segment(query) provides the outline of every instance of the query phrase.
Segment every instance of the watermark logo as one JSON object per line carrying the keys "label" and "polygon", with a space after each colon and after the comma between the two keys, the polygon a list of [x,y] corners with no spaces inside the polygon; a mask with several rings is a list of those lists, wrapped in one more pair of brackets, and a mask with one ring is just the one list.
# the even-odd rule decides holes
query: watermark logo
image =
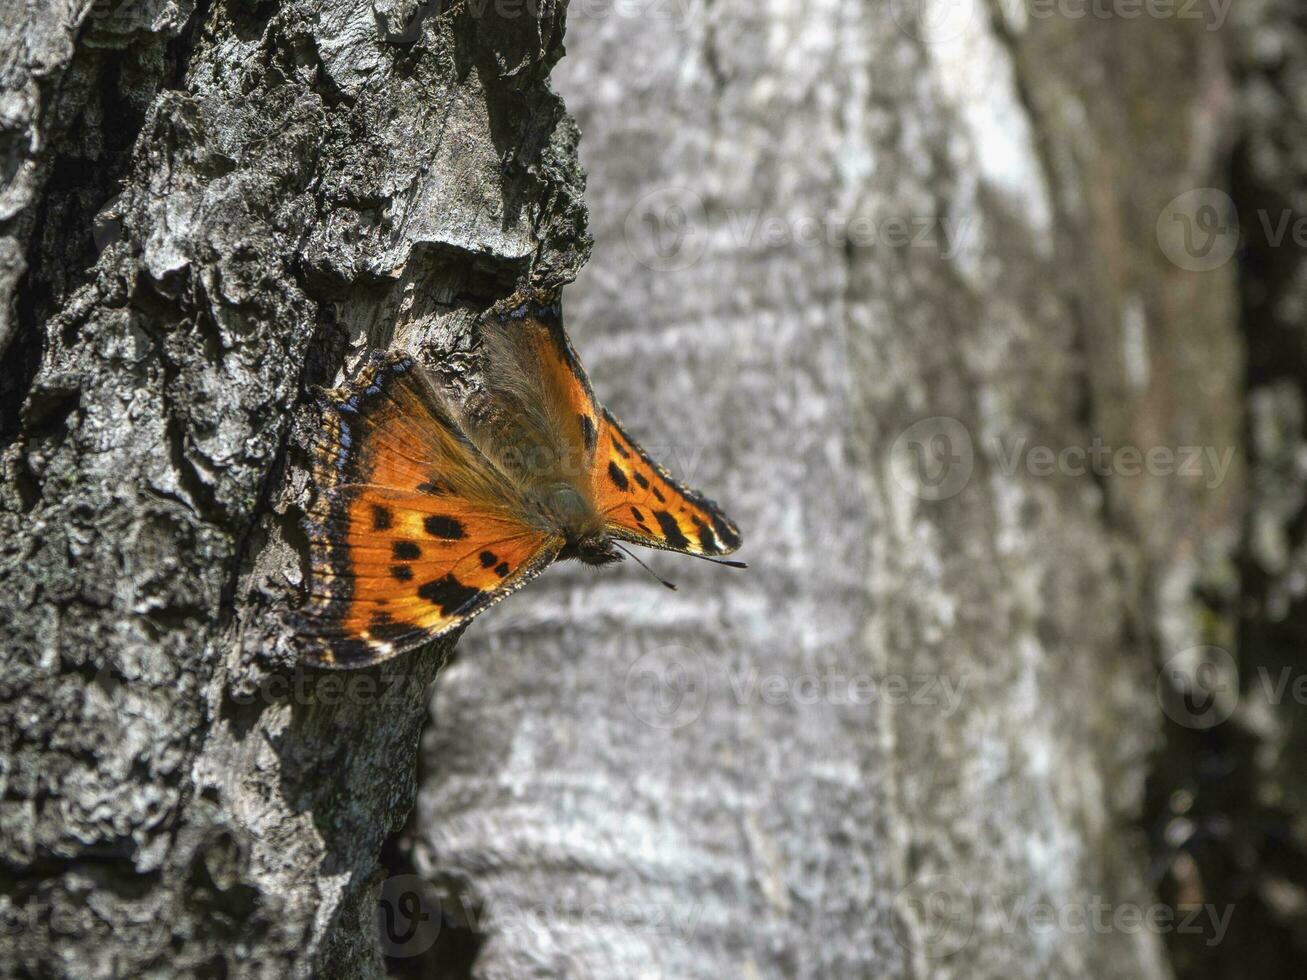
{"label": "watermark logo", "polygon": [[892,931],[901,946],[930,958],[943,958],[957,953],[967,945],[974,931],[975,917],[975,902],[965,883],[954,875],[929,875],[912,881],[897,893],[893,901]]}
{"label": "watermark logo", "polygon": [[777,250],[795,247],[841,249],[852,247],[860,249],[885,248],[899,250],[911,248],[933,250],[946,259],[953,259],[974,244],[970,219],[935,215],[910,215],[894,214],[875,216],[863,213],[846,214],[838,213],[784,215],[766,213],[759,209],[724,209],[724,230],[736,248]]}
{"label": "watermark logo", "polygon": [[[1166,478],[1187,481],[1213,489],[1225,483],[1238,453],[1234,445],[1157,445],[1146,447],[1128,444],[1112,445],[1097,435],[1085,443],[1059,446],[1036,443],[1024,436],[1008,437],[993,435],[981,441],[980,448],[1005,478],[1024,476],[1039,479],[1094,476],[1107,479]],[[957,494],[967,486],[975,465],[976,447],[966,426],[950,417],[934,417],[917,422],[905,429],[890,448],[889,463],[891,473],[902,489],[921,500],[944,500]]]}
{"label": "watermark logo", "polygon": [[570,21],[580,18],[600,20],[612,17],[666,23],[674,30],[682,31],[702,23],[706,15],[705,7],[708,0],[571,0],[568,5],[568,16]]}
{"label": "watermark logo", "polygon": [[999,469],[1005,476],[1012,476],[1022,470],[1031,477],[1046,478],[1057,476],[1081,477],[1091,474],[1104,478],[1173,477],[1202,483],[1207,489],[1214,489],[1225,482],[1236,454],[1236,447],[1229,445],[1223,447],[1195,445],[1142,447],[1128,444],[1113,447],[1096,435],[1088,444],[1057,447],[1031,443],[1025,436],[1006,441],[996,438],[992,442],[993,454]]}
{"label": "watermark logo", "polygon": [[605,879],[605,888],[593,901],[580,894],[554,896],[552,901],[523,902],[516,896],[479,892],[476,900],[471,902],[466,894],[447,895],[442,906],[449,922],[475,934],[529,933],[541,936],[557,935],[560,930],[600,930],[607,934],[626,933],[636,936],[657,936],[663,941],[684,945],[697,932],[703,909],[698,903],[682,901],[667,903],[642,900],[645,885],[639,875],[620,874]]}
{"label": "watermark logo", "polygon": [[760,671],[753,663],[745,663],[728,671],[728,680],[735,704],[741,706],[761,704],[768,707],[825,705],[833,707],[859,706],[879,704],[928,708],[938,711],[944,718],[953,715],[960,707],[969,682],[968,675],[951,676],[926,673],[875,675],[868,673],[838,671],[787,673]]}
{"label": "watermark logo", "polygon": [[971,942],[978,920],[989,935],[1013,936],[1178,934],[1202,937],[1208,948],[1222,943],[1232,920],[1235,906],[1191,903],[1180,904],[1112,902],[1097,894],[1085,900],[1062,901],[1026,894],[981,894],[953,875],[929,875],[911,882],[896,895],[893,904],[894,917],[893,932],[900,945],[927,958],[941,958],[957,954]]}
{"label": "watermark logo", "polygon": [[1228,651],[1216,646],[1194,646],[1181,651],[1168,659],[1159,673],[1156,684],[1156,694],[1163,711],[1170,719],[1183,727],[1200,730],[1212,728],[1227,720],[1234,713],[1239,697],[1239,676],[1235,660]]}
{"label": "watermark logo", "polygon": [[1207,272],[1222,268],[1235,255],[1240,241],[1240,223],[1233,200],[1224,191],[1208,187],[1190,190],[1176,197],[1164,208],[1157,221],[1156,233],[1159,246],[1168,259],[1179,268],[1194,272]]}
{"label": "watermark logo", "polygon": [[704,662],[697,652],[685,646],[667,646],[644,654],[630,666],[625,677],[624,692],[627,705],[637,719],[652,728],[670,731],[694,722],[703,711],[707,696],[707,680]]}
{"label": "watermark logo", "polygon": [[426,881],[417,875],[407,874],[389,877],[383,884],[377,907],[378,932],[384,955],[391,958],[406,958],[420,955],[430,949],[438,935],[441,921],[440,904]]}
{"label": "watermark logo", "polygon": [[972,26],[977,10],[977,4],[971,0],[890,0],[890,12],[897,26],[907,36],[923,43],[945,43],[962,37]]}
{"label": "watermark logo", "polygon": [[894,442],[890,452],[890,470],[899,487],[922,500],[937,501],[953,497],[965,488],[973,472],[975,460],[974,448],[970,433],[962,423],[955,418],[939,416],[921,420],[905,429]]}
{"label": "watermark logo", "polygon": [[683,269],[698,261],[706,247],[708,228],[706,214],[701,198],[686,187],[670,186],[657,189],[646,194],[637,201],[627,214],[624,225],[624,238],[627,249],[637,262],[651,270],[661,272]]}

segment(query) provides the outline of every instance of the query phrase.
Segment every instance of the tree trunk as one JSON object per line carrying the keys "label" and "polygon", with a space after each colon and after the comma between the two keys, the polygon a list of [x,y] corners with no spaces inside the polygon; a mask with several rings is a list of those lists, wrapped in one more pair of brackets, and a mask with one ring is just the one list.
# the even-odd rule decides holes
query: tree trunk
{"label": "tree trunk", "polygon": [[314,416],[297,406],[308,384],[333,382],[365,346],[457,347],[474,313],[528,278],[545,287],[571,278],[587,254],[574,128],[544,80],[561,51],[562,9],[547,1],[537,18],[474,17],[417,3],[126,2],[4,9],[2,71],[6,166],[0,246],[4,488],[0,506],[0,621],[5,631],[0,762],[2,974],[53,976],[381,976],[374,918],[377,852],[412,807],[415,752],[436,651],[347,680],[291,670],[294,648],[279,617],[302,579],[305,433]]}
{"label": "tree trunk", "polygon": [[[1170,977],[1166,929],[1145,924],[1154,902],[1139,814],[1163,724],[1196,724],[1168,687],[1232,626],[1194,596],[1229,593],[1243,509],[1241,352],[1234,267],[1186,239],[1221,183],[1236,96],[1222,34],[1205,21],[1047,17],[998,1],[575,4],[561,66],[563,3],[71,1],[0,16],[0,620],[0,974],[43,976],[382,976],[479,976]],[[577,276],[564,312],[600,398],[676,473],[718,498],[745,531],[748,572],[654,555],[680,592],[661,591],[636,568],[557,568],[474,625],[428,699],[427,687],[453,643],[349,675],[301,670],[282,616],[303,583],[308,386],[338,382],[367,349],[403,345],[457,373],[466,365],[473,315],[524,282],[554,287]],[[576,126],[580,122],[596,251],[590,264]]]}
{"label": "tree trunk", "polygon": [[[638,20],[571,10],[568,55],[554,76],[581,129],[595,254],[566,299],[570,330],[602,400],[679,471],[720,498],[744,529],[749,572],[655,560],[682,588],[671,596],[628,567],[614,574],[554,573],[472,631],[438,683],[412,837],[413,866],[436,886],[447,924],[434,959],[473,946],[475,977],[571,976],[1168,977],[1162,930],[1113,924],[1113,914],[1151,908],[1142,835],[1134,827],[1160,722],[1153,664],[1203,641],[1193,585],[1228,558],[1240,514],[1239,352],[1231,271],[1180,268],[1159,248],[1158,221],[1176,196],[1216,179],[1229,103],[1219,35],[1188,22],[1020,20],[1011,5],[937,3],[912,19],[910,5],[724,1],[708,5],[660,4]],[[1084,452],[1210,446],[1198,476],[1111,455],[1086,474]]]}

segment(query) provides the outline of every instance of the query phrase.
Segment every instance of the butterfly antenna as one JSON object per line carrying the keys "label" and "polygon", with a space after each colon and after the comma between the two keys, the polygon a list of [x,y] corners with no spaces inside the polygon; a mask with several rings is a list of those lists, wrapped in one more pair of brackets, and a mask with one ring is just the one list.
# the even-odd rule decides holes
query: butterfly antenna
{"label": "butterfly antenna", "polygon": [[697,558],[721,565],[734,568],[746,569],[750,567],[746,562],[735,560],[730,560],[712,557],[711,556],[685,553],[692,557]]}
{"label": "butterfly antenna", "polygon": [[657,581],[668,589],[675,591],[677,590],[677,586],[659,576],[635,554],[618,542],[613,542],[617,547],[643,568]]}

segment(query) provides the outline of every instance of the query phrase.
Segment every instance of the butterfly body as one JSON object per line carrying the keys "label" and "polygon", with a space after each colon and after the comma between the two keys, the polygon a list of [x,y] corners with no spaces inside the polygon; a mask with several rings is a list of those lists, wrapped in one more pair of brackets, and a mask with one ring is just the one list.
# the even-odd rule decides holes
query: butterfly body
{"label": "butterfly body", "polygon": [[354,667],[381,661],[459,627],[524,584],[555,560],[574,559],[596,567],[622,560],[621,541],[706,557],[728,554],[741,544],[738,531],[713,502],[677,484],[630,439],[613,416],[596,403],[588,380],[564,334],[557,303],[536,296],[515,299],[491,310],[479,323],[483,389],[457,402],[407,353],[375,356],[354,382],[323,396],[323,429],[315,450],[315,496],[307,520],[312,559],[309,598],[299,621],[307,657],[325,667]]}

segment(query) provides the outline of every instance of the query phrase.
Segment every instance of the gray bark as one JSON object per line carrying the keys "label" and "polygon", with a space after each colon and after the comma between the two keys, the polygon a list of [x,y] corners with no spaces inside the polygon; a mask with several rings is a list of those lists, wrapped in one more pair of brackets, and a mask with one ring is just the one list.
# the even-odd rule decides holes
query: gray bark
{"label": "gray bark", "polygon": [[[682,591],[669,596],[629,567],[601,577],[560,569],[468,633],[457,664],[438,679],[411,844],[417,870],[437,886],[446,919],[478,943],[475,977],[582,976],[1168,977],[1160,932],[1111,926],[1115,909],[1152,904],[1138,819],[1149,758],[1161,727],[1154,663],[1206,639],[1192,588],[1225,569],[1239,526],[1240,354],[1232,267],[1204,273],[1177,267],[1160,251],[1157,224],[1173,197],[1218,180],[1231,101],[1220,35],[1192,22],[1017,19],[1010,4],[945,4],[955,18],[924,37],[899,5],[728,2],[660,6],[639,19],[571,11],[568,55],[554,75],[580,127],[596,253],[567,298],[570,329],[601,398],[662,456],[722,500],[744,529],[749,573],[658,560]],[[1235,455],[1223,477],[1048,475],[1005,462],[1022,446],[1089,447],[1205,446]],[[961,459],[936,499],[913,484],[912,425],[934,417]],[[1106,930],[1041,928],[1034,906],[1108,910]],[[961,692],[954,711],[940,685]]]}
{"label": "gray bark", "polygon": [[[1243,508],[1241,458],[1196,476],[1048,473],[1022,447],[1240,447],[1241,356],[1233,269],[1177,266],[1158,227],[1179,194],[1218,183],[1239,93],[1226,70],[1226,35],[1201,22],[1020,17],[1018,4],[937,0],[923,29],[911,3],[652,4],[575,7],[557,83],[582,130],[595,256],[564,297],[569,326],[599,394],[657,458],[723,502],[746,534],[747,573],[655,555],[682,590],[668,595],[634,569],[557,568],[477,622],[427,697],[452,642],[346,678],[298,670],[281,616],[303,581],[308,386],[339,381],[365,348],[405,345],[456,373],[465,366],[472,315],[523,282],[557,286],[580,273],[589,253],[576,128],[546,81],[562,51],[562,5],[375,3],[128,0],[0,11],[0,755],[0,974],[44,976],[381,976],[385,967],[414,976],[1170,976],[1163,936],[1146,928],[1042,929],[1036,912],[1151,905],[1139,815],[1162,719],[1156,663],[1215,637],[1197,588],[1228,595]],[[1263,139],[1301,111],[1277,102],[1260,120]],[[1258,171],[1279,192],[1300,166]],[[1280,534],[1299,504],[1268,505]],[[408,820],[386,872],[376,856]]]}
{"label": "gray bark", "polygon": [[416,4],[131,3],[4,9],[2,72],[5,176],[0,306],[6,309],[0,560],[0,618],[5,636],[0,701],[1,975],[77,976],[380,976],[374,919],[377,851],[410,810],[424,689],[442,656],[438,650],[363,676],[373,687],[330,688],[316,675],[291,671],[293,644],[279,618],[301,581],[304,444],[313,414],[297,406],[307,385],[332,382],[364,346],[457,344],[472,314],[526,279],[547,286],[571,277],[587,252],[573,129],[544,79],[560,51],[562,9],[548,2],[540,19],[450,16]]}

